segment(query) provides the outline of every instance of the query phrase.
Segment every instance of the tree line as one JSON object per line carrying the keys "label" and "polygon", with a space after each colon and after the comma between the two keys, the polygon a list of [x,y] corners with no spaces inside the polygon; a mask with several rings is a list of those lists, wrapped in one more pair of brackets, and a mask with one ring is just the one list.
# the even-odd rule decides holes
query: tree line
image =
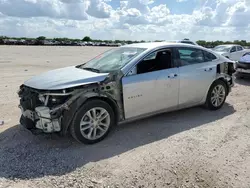
{"label": "tree line", "polygon": [[214,47],[218,45],[229,44],[237,44],[242,46],[246,46],[250,47],[250,42],[245,41],[247,40],[242,40],[226,41],[222,41],[216,40],[218,41],[211,41],[200,40],[196,41],[199,45],[207,47]]}
{"label": "tree line", "polygon": [[[63,38],[47,38],[44,36],[40,36],[36,38],[16,37],[14,37],[0,36],[0,44],[3,43],[4,40],[14,40],[18,42],[19,41],[27,41],[27,42],[31,41],[35,41],[35,44],[42,45],[44,40],[62,43],[71,42],[71,43],[84,42],[102,43],[129,44],[133,43],[150,42],[160,42],[164,40],[146,41],[142,40],[138,41],[139,40],[134,41],[130,40],[104,40],[92,39],[88,36],[85,36],[85,37],[81,39]],[[200,40],[196,41],[199,45],[210,48],[212,48],[218,45],[229,44],[236,44],[250,47],[250,42],[248,42],[245,40],[224,41],[217,40],[215,41],[211,41]]]}

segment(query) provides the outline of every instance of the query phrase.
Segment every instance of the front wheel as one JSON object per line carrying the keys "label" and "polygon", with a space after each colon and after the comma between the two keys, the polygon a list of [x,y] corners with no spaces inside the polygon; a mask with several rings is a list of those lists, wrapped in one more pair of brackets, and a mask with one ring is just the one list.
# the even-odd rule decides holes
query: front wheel
{"label": "front wheel", "polygon": [[93,144],[98,142],[104,139],[108,134],[112,127],[115,123],[115,118],[113,110],[110,106],[110,105],[105,102],[101,100],[90,100],[85,103],[79,110],[76,115],[70,128],[71,135],[78,141],[85,144]]}
{"label": "front wheel", "polygon": [[227,95],[227,88],[225,82],[224,82],[220,80],[216,80],[211,86],[209,90],[207,95],[206,104],[205,104],[208,109],[213,110],[217,110],[221,108],[225,102]]}

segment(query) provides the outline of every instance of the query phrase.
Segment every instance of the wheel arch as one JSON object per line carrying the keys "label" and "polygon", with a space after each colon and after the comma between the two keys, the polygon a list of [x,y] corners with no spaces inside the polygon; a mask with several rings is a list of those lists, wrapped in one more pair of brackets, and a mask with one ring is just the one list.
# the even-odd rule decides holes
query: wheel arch
{"label": "wheel arch", "polygon": [[106,95],[102,95],[92,92],[94,93],[88,93],[87,95],[83,95],[81,96],[72,103],[69,108],[70,108],[70,110],[64,111],[63,114],[63,120],[61,125],[62,127],[62,134],[65,135],[68,131],[69,128],[72,123],[73,119],[75,118],[76,114],[83,105],[87,102],[91,100],[101,100],[105,102],[110,105],[110,106],[114,112],[115,116],[115,118],[116,124],[119,120],[119,114],[120,114],[118,106],[115,100],[110,97]]}
{"label": "wheel arch", "polygon": [[101,100],[107,103],[111,107],[114,112],[115,116],[115,121],[118,122],[119,120],[119,109],[117,104],[114,100],[109,97],[105,96],[94,96],[89,98],[80,106],[83,106],[87,101],[94,100]]}
{"label": "wheel arch", "polygon": [[208,95],[208,93],[211,87],[217,80],[221,80],[222,81],[226,84],[227,90],[227,96],[229,93],[229,86],[226,80],[224,79],[226,78],[220,77],[217,78],[211,83],[207,89],[207,90],[204,97],[203,96],[202,102],[203,104],[206,100]]}
{"label": "wheel arch", "polygon": [[213,83],[218,80],[220,80],[224,82],[226,86],[227,92],[226,90],[226,95],[230,94],[229,93],[229,89],[230,91],[229,85],[227,81],[224,77],[219,77],[221,78],[216,79]]}
{"label": "wheel arch", "polygon": [[221,77],[216,78],[210,85],[207,90],[206,93],[205,99],[206,99],[209,91],[213,84],[218,80],[220,80],[224,82],[227,88],[226,87],[227,91],[226,95],[230,94],[229,93],[229,86],[226,79],[225,78],[221,76]]}

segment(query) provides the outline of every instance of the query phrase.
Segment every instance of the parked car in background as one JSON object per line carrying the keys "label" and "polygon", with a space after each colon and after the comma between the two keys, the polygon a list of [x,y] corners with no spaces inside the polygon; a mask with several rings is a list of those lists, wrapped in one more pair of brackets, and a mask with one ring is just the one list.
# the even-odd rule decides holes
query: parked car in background
{"label": "parked car in background", "polygon": [[236,62],[236,72],[235,76],[241,78],[246,77],[244,76],[250,77],[250,52],[247,52],[249,53],[244,54],[239,61]]}
{"label": "parked car in background", "polygon": [[63,136],[69,131],[74,138],[80,142],[87,144],[92,144],[100,141],[106,137],[111,129],[118,123],[125,122],[151,116],[159,113],[177,110],[194,106],[204,105],[211,110],[219,110],[223,105],[234,84],[233,76],[234,70],[233,66],[234,62],[205,48],[199,46],[177,43],[169,43],[159,42],[157,43],[141,43],[128,45],[112,49],[83,64],[53,70],[34,77],[28,80],[21,86],[18,93],[20,98],[20,106],[22,113],[20,123],[30,130],[40,130],[46,133],[60,132]]}
{"label": "parked car in background", "polygon": [[224,56],[234,61],[239,61],[242,56],[247,53],[250,52],[250,49],[246,49],[243,47],[239,45],[228,44],[226,45],[219,45],[214,48],[213,47],[213,51],[214,51],[219,54]]}
{"label": "parked car in background", "polygon": [[171,41],[167,41],[165,42],[179,43],[183,43],[188,44],[200,46],[196,43],[197,42],[191,41],[188,39],[184,39],[182,40],[177,40]]}

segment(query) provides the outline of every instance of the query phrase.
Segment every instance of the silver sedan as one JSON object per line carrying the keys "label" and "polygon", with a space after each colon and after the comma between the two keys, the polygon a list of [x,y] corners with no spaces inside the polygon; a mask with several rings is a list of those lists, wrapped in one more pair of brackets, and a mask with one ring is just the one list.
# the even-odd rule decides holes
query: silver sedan
{"label": "silver sedan", "polygon": [[30,130],[40,130],[41,132],[48,133],[58,132],[64,135],[69,131],[77,141],[87,144],[92,144],[100,141],[105,138],[113,127],[119,123],[138,119],[169,111],[177,110],[194,106],[203,105],[212,110],[220,109],[223,105],[234,84],[233,73],[235,72],[234,67],[234,62],[208,49],[193,45],[177,43],[157,42],[159,43],[144,43],[128,45],[112,49],[83,64],[49,71],[28,80],[21,86],[18,93],[20,98],[20,106],[22,113],[20,120],[21,124]]}

